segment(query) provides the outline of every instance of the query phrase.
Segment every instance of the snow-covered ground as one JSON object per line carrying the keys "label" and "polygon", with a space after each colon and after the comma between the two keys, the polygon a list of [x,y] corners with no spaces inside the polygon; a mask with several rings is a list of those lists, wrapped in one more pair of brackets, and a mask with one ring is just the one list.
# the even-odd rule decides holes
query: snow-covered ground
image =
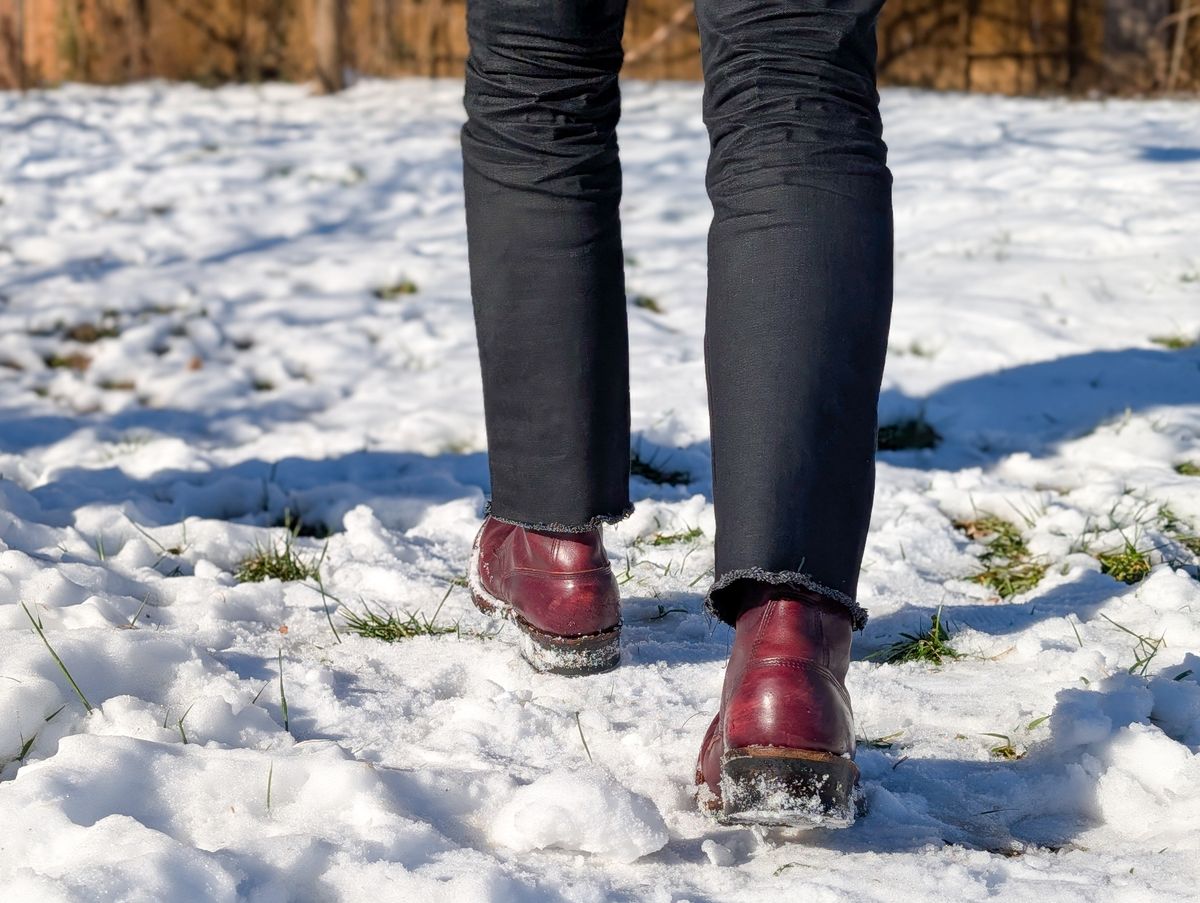
{"label": "snow-covered ground", "polygon": [[[897,186],[898,294],[882,421],[924,415],[945,439],[935,450],[884,452],[860,598],[872,612],[850,673],[870,815],[848,831],[793,835],[718,827],[691,802],[694,755],[716,702],[730,632],[701,613],[712,537],[701,346],[707,207],[702,176],[706,150],[697,85],[627,85],[623,140],[633,359],[635,444],[643,458],[693,478],[681,487],[635,479],[636,514],[606,536],[626,597],[623,666],[612,674],[576,680],[534,674],[518,659],[512,629],[493,630],[458,585],[486,495],[485,441],[468,288],[457,142],[461,84],[365,82],[337,99],[311,99],[301,87],[203,89],[157,85],[0,96],[0,892],[2,900],[649,900],[1189,900],[1200,882],[1200,590],[1190,536],[1200,532],[1200,478],[1175,467],[1200,458],[1200,347],[1168,348],[1200,335],[1200,103],[1073,103],[887,92],[884,106]],[[1035,589],[1005,599],[971,578],[987,549],[955,524],[987,513],[1012,521],[1046,574]],[[256,548],[283,541],[285,512],[303,519],[300,555],[320,559],[321,582],[241,583],[233,575]],[[343,610],[435,613],[439,624],[460,624],[459,633],[386,644],[348,631]],[[866,657],[927,626],[939,605],[961,660],[883,665]],[[1150,554],[1152,572],[1130,585],[1102,572],[1099,557],[1127,542]]]}

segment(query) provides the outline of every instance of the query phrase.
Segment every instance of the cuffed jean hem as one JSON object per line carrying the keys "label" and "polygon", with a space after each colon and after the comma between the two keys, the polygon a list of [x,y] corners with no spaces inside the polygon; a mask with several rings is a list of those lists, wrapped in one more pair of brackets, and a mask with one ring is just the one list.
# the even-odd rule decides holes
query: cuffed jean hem
{"label": "cuffed jean hem", "polygon": [[737,614],[727,606],[723,607],[716,596],[738,580],[752,580],[762,583],[790,586],[819,594],[824,598],[844,606],[849,611],[854,631],[863,630],[868,620],[868,612],[846,593],[823,585],[809,575],[799,571],[767,571],[761,568],[746,568],[727,572],[714,582],[705,599],[705,606],[712,615],[722,621],[733,626]]}
{"label": "cuffed jean hem", "polygon": [[631,503],[619,513],[595,515],[582,524],[569,524],[558,522],[544,522],[526,521],[508,518],[495,513],[490,500],[485,504],[484,517],[490,517],[498,521],[531,530],[550,532],[581,533],[590,531],[605,524],[612,524],[622,521],[632,514],[634,507]]}

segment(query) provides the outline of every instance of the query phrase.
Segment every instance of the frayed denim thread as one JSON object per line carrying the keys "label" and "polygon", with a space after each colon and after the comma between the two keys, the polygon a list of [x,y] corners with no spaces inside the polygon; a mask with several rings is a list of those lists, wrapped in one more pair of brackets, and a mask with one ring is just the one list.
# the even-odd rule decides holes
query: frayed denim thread
{"label": "frayed denim thread", "polygon": [[495,520],[529,530],[548,532],[579,533],[589,532],[605,524],[614,524],[623,520],[630,516],[635,508],[631,504],[618,514],[604,515],[596,515],[584,523],[575,525],[556,522],[545,522],[523,521],[504,517],[496,514],[492,509],[492,504],[490,500],[485,504],[484,517],[490,517]]}
{"label": "frayed denim thread", "polygon": [[738,580],[747,579],[774,585],[790,585],[816,593],[829,600],[844,606],[849,612],[854,630],[859,631],[865,627],[869,617],[867,611],[846,593],[822,585],[809,575],[800,571],[767,571],[761,568],[746,568],[727,572],[711,586],[705,598],[705,606],[713,616],[729,624],[729,619],[723,615],[713,599],[714,595]]}

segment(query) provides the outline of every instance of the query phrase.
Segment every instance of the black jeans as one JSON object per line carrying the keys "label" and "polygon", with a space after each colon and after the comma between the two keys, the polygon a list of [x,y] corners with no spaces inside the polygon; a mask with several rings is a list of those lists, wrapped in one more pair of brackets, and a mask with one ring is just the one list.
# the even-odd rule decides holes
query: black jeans
{"label": "black jeans", "polygon": [[[696,4],[705,79],[704,116],[712,140],[706,184],[715,211],[709,238],[709,283],[705,343],[717,529],[715,581],[707,599],[713,612],[727,621],[736,616],[736,584],[747,579],[816,589],[850,607],[859,628],[867,617],[854,600],[873,498],[878,399],[893,297],[891,184],[875,89],[875,22],[883,0],[701,0]],[[468,0],[467,120],[462,135],[471,280],[484,384],[494,516],[529,527],[579,530],[629,513],[629,404],[626,305],[619,211],[621,175],[616,136],[625,0]]]}

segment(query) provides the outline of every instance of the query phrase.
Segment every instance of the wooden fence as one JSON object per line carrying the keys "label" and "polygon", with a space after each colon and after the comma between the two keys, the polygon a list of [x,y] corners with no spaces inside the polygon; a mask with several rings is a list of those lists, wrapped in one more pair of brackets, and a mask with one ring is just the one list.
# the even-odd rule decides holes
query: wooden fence
{"label": "wooden fence", "polygon": [[[368,75],[460,75],[465,51],[464,0],[0,0],[0,87],[34,86],[72,80],[112,83],[155,76],[215,83],[231,80],[308,79],[318,75],[320,54],[339,54],[348,68]],[[879,30],[881,79],[886,83],[1011,93],[1096,92],[1123,94],[1200,90],[1200,0],[889,0]],[[643,78],[695,78],[699,76],[698,43],[691,4],[673,0],[630,0],[626,34],[628,75]],[[328,14],[338,16],[336,31],[320,28]]]}

